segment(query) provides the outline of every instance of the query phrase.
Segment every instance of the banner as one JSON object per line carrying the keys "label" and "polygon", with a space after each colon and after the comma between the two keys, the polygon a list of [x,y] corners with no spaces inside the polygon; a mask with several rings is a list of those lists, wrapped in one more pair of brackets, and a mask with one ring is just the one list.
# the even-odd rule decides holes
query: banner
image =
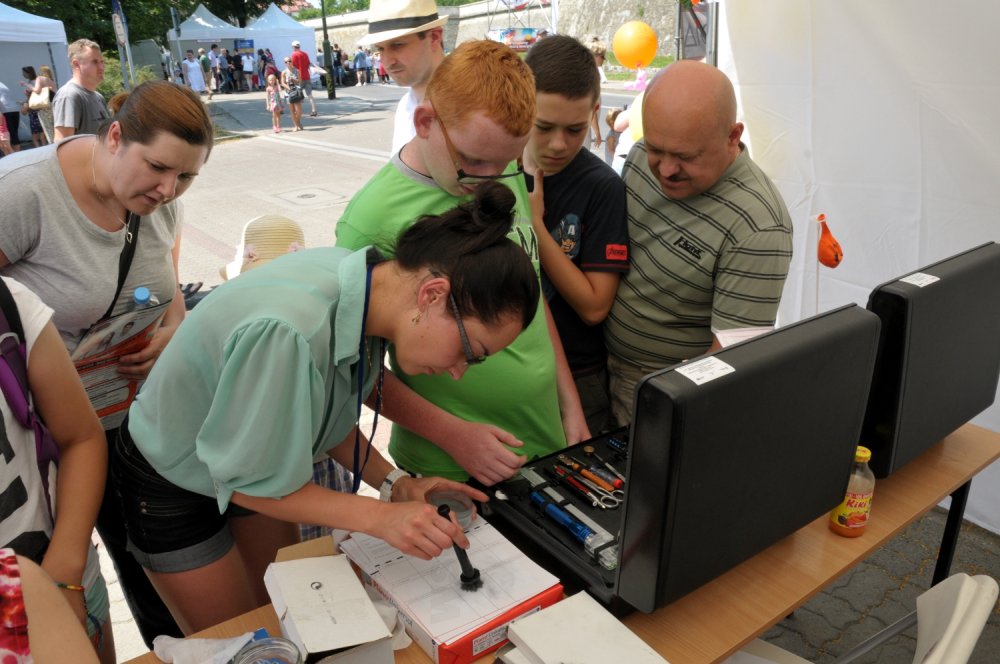
{"label": "banner", "polygon": [[507,28],[505,29],[497,29],[488,31],[487,36],[488,39],[502,43],[508,46],[513,50],[517,52],[523,52],[528,50],[537,40],[541,28]]}

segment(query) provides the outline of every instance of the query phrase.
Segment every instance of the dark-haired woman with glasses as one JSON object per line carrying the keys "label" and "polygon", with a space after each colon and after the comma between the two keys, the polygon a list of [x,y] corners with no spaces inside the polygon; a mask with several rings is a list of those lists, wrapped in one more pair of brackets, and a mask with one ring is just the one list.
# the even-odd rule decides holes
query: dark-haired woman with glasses
{"label": "dark-haired woman with glasses", "polygon": [[[313,249],[288,254],[221,286],[187,318],[157,363],[131,409],[112,458],[113,476],[125,506],[131,548],[186,634],[197,631],[268,602],[262,574],[278,548],[298,541],[298,522],[359,531],[381,538],[408,554],[429,560],[455,544],[469,545],[461,528],[423,501],[426,493],[435,488],[458,490],[479,501],[487,497],[469,486],[439,478],[414,478],[392,466],[359,431],[362,402],[371,399],[378,419],[385,369],[381,366],[387,341],[395,345],[397,365],[410,374],[447,374],[458,381],[471,363],[481,362],[510,344],[531,321],[540,299],[537,275],[522,248],[507,239],[515,196],[502,185],[482,186],[473,201],[417,222],[397,239],[394,260],[382,260],[375,250]],[[313,462],[327,454],[355,473],[355,492],[362,480],[381,491],[385,502],[326,489],[311,482]],[[498,267],[485,276],[478,272],[484,263]]]}

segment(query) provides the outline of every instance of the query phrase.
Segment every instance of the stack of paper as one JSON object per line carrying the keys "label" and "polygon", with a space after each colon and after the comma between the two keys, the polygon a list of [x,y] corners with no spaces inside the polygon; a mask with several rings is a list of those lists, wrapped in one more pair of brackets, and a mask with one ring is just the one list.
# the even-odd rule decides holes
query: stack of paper
{"label": "stack of paper", "polygon": [[630,664],[668,664],[665,660],[585,592],[580,592],[539,612],[517,619],[508,628],[509,640],[517,646],[517,655],[504,661],[516,662],[522,657],[530,664],[560,664],[566,662],[577,664],[607,664],[611,662],[626,662]]}
{"label": "stack of paper", "polygon": [[473,632],[536,596],[559,585],[558,579],[530,560],[490,525],[480,518],[466,533],[471,545],[468,551],[471,562],[480,572],[483,586],[475,591],[462,590],[460,580],[461,568],[453,550],[447,550],[437,558],[427,561],[408,556],[381,540],[357,532],[341,544],[342,549],[378,589],[392,601],[399,610],[437,643],[444,644],[451,643]]}

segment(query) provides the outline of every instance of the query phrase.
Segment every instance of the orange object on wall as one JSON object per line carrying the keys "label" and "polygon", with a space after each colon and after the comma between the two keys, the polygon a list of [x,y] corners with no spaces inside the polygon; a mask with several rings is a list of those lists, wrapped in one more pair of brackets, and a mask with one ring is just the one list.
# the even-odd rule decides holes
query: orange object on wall
{"label": "orange object on wall", "polygon": [[825,220],[825,214],[820,214],[817,219],[821,225],[821,234],[818,243],[817,255],[819,262],[825,266],[832,268],[836,268],[841,262],[843,258],[843,251],[840,244],[830,230]]}

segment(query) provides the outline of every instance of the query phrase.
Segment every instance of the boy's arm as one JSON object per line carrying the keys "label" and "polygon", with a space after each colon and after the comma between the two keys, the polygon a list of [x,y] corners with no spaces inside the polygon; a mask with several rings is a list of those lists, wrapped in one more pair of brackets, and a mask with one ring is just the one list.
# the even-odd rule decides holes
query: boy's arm
{"label": "boy's arm", "polygon": [[591,437],[577,389],[548,303],[543,302],[549,334],[555,356],[555,363],[558,397],[564,432],[568,446],[586,440]]}
{"label": "boy's arm", "polygon": [[561,295],[587,325],[599,325],[607,317],[614,300],[620,278],[620,272],[597,272],[580,270],[562,250],[546,228],[543,220],[544,203],[543,175],[540,169],[535,175],[533,191],[529,195],[532,211],[532,223],[537,236],[542,267],[546,275]]}

